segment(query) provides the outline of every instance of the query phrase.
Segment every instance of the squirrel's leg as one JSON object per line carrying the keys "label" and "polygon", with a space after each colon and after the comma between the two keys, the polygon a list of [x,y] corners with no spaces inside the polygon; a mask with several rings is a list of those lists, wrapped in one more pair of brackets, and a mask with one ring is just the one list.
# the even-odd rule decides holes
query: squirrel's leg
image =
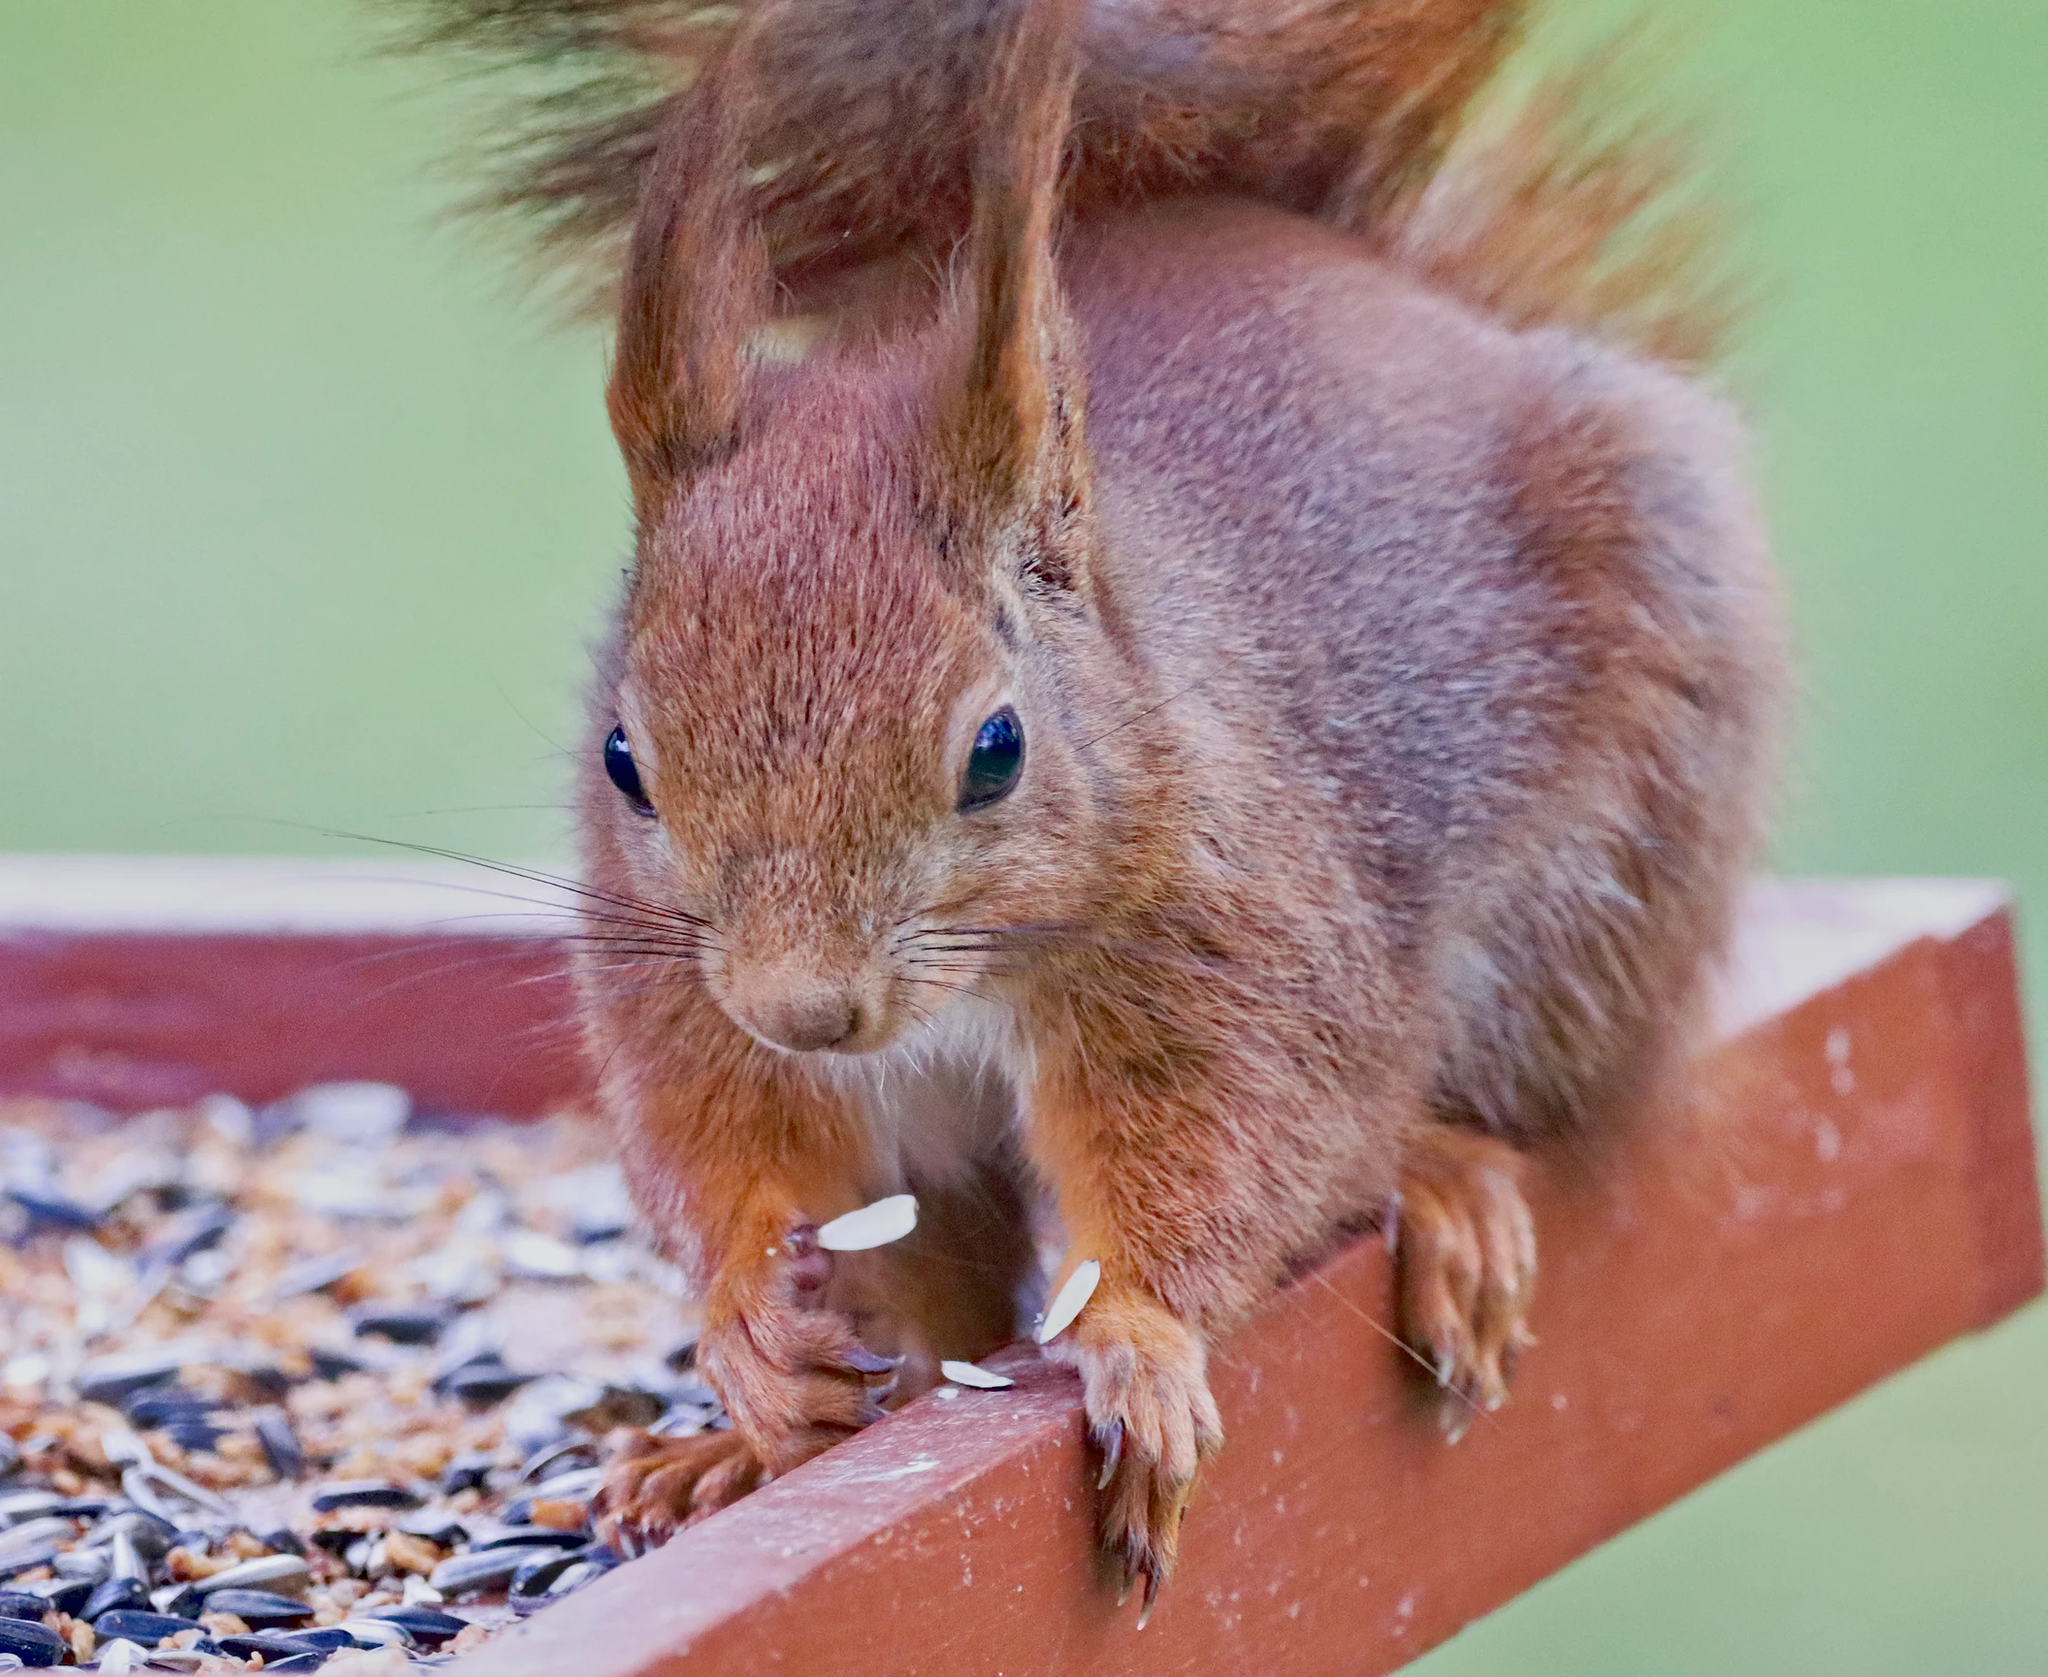
{"label": "squirrel's leg", "polygon": [[833,1264],[812,1238],[817,1225],[864,1202],[867,1171],[865,1132],[836,1098],[755,1059],[741,1071],[708,1060],[701,1074],[683,1086],[658,1089],[623,1116],[627,1172],[643,1204],[656,1212],[680,1207],[682,1228],[669,1231],[673,1247],[693,1252],[706,1282],[697,1362],[726,1405],[734,1430],[685,1438],[642,1437],[629,1442],[613,1460],[595,1508],[603,1534],[628,1554],[665,1540],[680,1525],[715,1510],[852,1433],[880,1413],[874,1388],[893,1366],[862,1346],[847,1315],[826,1306]]}
{"label": "squirrel's leg", "polygon": [[1396,1241],[1403,1333],[1430,1365],[1443,1392],[1439,1422],[1453,1442],[1462,1436],[1475,1412],[1497,1410],[1505,1400],[1518,1355],[1534,1341],[1526,1326],[1536,1273],[1535,1229],[1520,1185],[1524,1156],[1507,1142],[1473,1128],[1438,1121],[1412,1139],[1404,1159]]}
{"label": "squirrel's leg", "polygon": [[1201,1462],[1223,1442],[1220,1418],[1206,1379],[1205,1303],[1236,1302],[1238,1255],[1213,1234],[1220,1195],[1235,1197],[1214,1166],[1220,1128],[1203,1089],[1160,1080],[1142,1084],[1128,1074],[1143,1069],[1134,1061],[1074,1043],[1064,1048],[1040,1041],[1035,1089],[1026,1112],[1028,1144],[1056,1191],[1068,1242],[1068,1261],[1054,1280],[1052,1297],[1080,1263],[1098,1262],[1101,1277],[1078,1318],[1044,1347],[1047,1356],[1075,1367],[1082,1376],[1089,1429],[1101,1455],[1101,1529],[1104,1548],[1126,1595],[1142,1580],[1145,1616],[1175,1559],[1180,1528]]}

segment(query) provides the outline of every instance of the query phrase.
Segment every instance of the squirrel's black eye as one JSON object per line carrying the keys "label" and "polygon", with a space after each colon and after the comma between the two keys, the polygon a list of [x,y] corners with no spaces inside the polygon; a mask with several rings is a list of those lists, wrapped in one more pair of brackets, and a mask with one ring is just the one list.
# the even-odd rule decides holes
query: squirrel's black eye
{"label": "squirrel's black eye", "polygon": [[622,727],[615,725],[604,741],[602,749],[603,764],[609,779],[640,815],[652,816],[655,812],[645,793],[638,770]]}
{"label": "squirrel's black eye", "polygon": [[1020,775],[1024,757],[1024,738],[1021,723],[1013,708],[1006,706],[988,718],[978,731],[969,759],[959,799],[959,808],[964,811],[997,801],[1013,789]]}

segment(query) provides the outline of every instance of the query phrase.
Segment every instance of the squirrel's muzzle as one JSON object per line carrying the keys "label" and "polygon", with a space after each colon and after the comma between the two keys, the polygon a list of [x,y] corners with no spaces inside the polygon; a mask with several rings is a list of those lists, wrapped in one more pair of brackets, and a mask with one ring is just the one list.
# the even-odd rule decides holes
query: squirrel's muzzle
{"label": "squirrel's muzzle", "polygon": [[792,1052],[862,1052],[873,1045],[878,1010],[854,981],[827,976],[793,964],[729,966],[725,974],[722,1001],[726,1013],[753,1037],[770,1046]]}

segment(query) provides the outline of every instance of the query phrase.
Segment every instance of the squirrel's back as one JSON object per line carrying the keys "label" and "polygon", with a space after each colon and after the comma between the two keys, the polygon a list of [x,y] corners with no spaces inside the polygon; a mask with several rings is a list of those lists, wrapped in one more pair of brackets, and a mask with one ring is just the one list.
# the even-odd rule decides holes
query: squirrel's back
{"label": "squirrel's back", "polygon": [[[1661,359],[1692,363],[1710,357],[1729,313],[1682,147],[1638,124],[1617,123],[1606,60],[1507,95],[1500,70],[1529,26],[1533,0],[1093,0],[1085,7],[1065,194],[1077,222],[1169,196],[1238,195],[1313,217],[1367,240],[1383,257],[1510,324],[1586,325]],[[802,314],[830,304],[879,267],[931,278],[944,272],[967,223],[988,66],[1017,9],[1015,0],[741,0],[389,0],[409,22],[407,45],[453,51],[519,72],[489,152],[493,183],[480,204],[525,213],[578,299],[607,307],[646,170],[660,137],[696,99],[697,73],[736,27],[751,31],[747,133],[751,205],[767,236],[781,307]]]}
{"label": "squirrel's back", "polygon": [[1089,429],[1113,592],[1175,701],[1176,738],[1198,784],[1244,789],[1243,806],[1211,829],[1236,841],[1240,867],[1311,845],[1343,852],[1359,895],[1346,911],[1434,972],[1446,1006],[1443,1103],[1513,1133],[1568,1127],[1612,1079],[1634,1081],[1681,1023],[1670,1012],[1690,967],[1719,945],[1722,916],[1757,840],[1784,680],[1774,587],[1734,411],[1687,379],[1568,331],[1509,329],[1334,232],[1262,205],[1210,198],[1108,219],[1072,241],[1061,277],[1087,350]]}

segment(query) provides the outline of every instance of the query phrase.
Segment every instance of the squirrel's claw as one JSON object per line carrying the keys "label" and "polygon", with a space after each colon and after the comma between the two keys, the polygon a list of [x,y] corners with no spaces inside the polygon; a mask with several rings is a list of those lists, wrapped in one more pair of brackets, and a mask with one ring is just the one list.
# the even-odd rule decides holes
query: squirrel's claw
{"label": "squirrel's claw", "polygon": [[1438,1420],[1451,1443],[1461,1439],[1475,1414],[1501,1408],[1521,1352],[1535,1343],[1526,1326],[1536,1271],[1534,1227],[1519,1185],[1520,1157],[1510,1145],[1493,1137],[1444,1126],[1428,1134],[1410,1153],[1402,1190],[1403,1215],[1398,1246],[1404,1335],[1430,1366],[1443,1393]]}
{"label": "squirrel's claw", "polygon": [[1097,1480],[1097,1491],[1106,1490],[1115,1475],[1122,1457],[1125,1428],[1119,1419],[1095,1433],[1096,1440],[1102,1452],[1103,1460]]}

